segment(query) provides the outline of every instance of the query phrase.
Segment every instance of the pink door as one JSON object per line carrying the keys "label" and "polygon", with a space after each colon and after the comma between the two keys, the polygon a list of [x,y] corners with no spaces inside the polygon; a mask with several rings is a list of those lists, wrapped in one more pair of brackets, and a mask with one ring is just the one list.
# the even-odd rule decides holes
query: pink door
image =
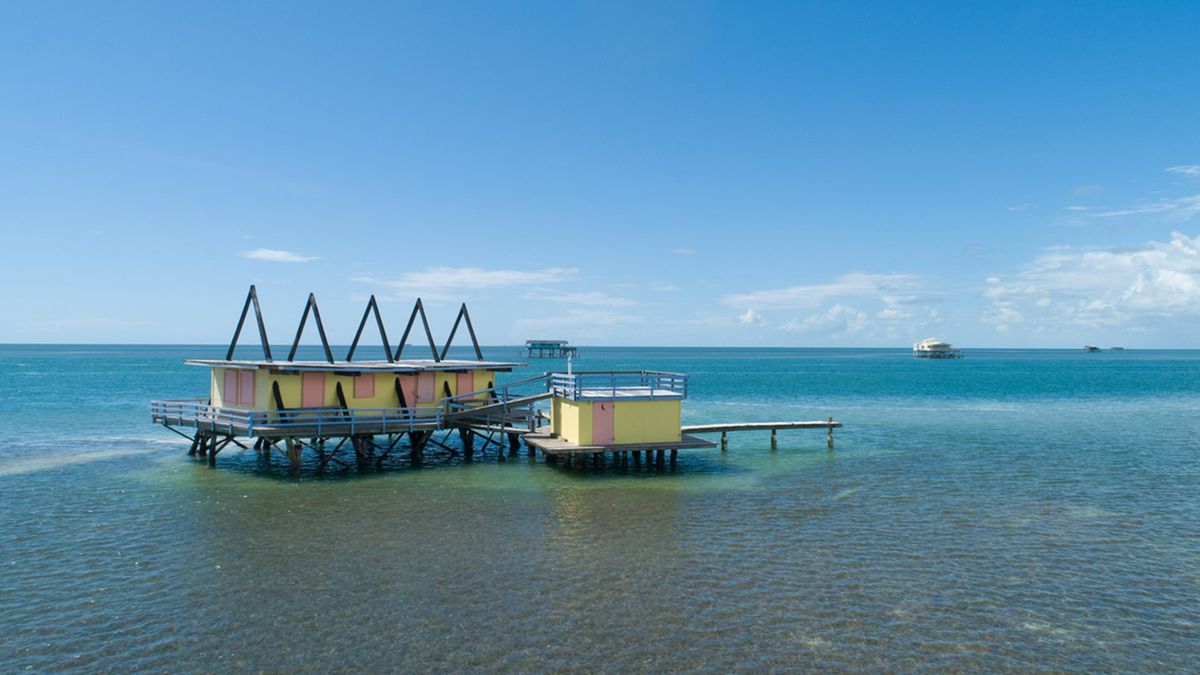
{"label": "pink door", "polygon": [[418,379],[416,375],[400,375],[399,378],[401,389],[404,395],[404,402],[406,407],[413,407],[416,405],[418,392]]}
{"label": "pink door", "polygon": [[302,378],[302,407],[309,408],[321,408],[325,407],[325,396],[324,373],[303,373]]}
{"label": "pink door", "polygon": [[592,406],[592,436],[592,443],[598,445],[615,444],[614,431],[614,415],[615,403],[610,401],[594,402]]}
{"label": "pink door", "polygon": [[421,372],[417,378],[417,394],[416,398],[419,403],[431,403],[436,400],[435,391],[435,375],[431,372]]}
{"label": "pink door", "polygon": [[461,395],[475,391],[474,382],[474,376],[473,372],[461,372],[457,374],[457,394]]}

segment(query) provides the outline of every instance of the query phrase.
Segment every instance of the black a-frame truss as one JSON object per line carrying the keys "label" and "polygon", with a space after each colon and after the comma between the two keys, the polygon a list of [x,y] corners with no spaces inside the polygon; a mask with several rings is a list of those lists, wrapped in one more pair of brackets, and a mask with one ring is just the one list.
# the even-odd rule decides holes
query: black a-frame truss
{"label": "black a-frame truss", "polygon": [[322,345],[325,353],[326,359],[331,364],[335,362],[330,345],[327,339],[324,327],[322,322],[314,293],[310,293],[303,312],[287,361],[292,362],[295,358],[306,322],[311,311],[316,323]]}
{"label": "black a-frame truss", "polygon": [[347,353],[345,361],[350,362],[358,345],[370,314],[373,311],[387,361],[393,363],[394,359],[376,298],[372,293],[369,300],[355,335]]}
{"label": "black a-frame truss", "polygon": [[242,311],[226,355],[226,361],[232,361],[235,349],[249,311],[252,305],[254,310],[264,356],[266,361],[271,362],[272,357],[255,285],[251,285]]}
{"label": "black a-frame truss", "polygon": [[465,303],[463,303],[447,340],[440,355],[439,360],[444,360],[446,356],[460,324],[465,320],[469,335],[478,361],[483,361],[484,359]]}

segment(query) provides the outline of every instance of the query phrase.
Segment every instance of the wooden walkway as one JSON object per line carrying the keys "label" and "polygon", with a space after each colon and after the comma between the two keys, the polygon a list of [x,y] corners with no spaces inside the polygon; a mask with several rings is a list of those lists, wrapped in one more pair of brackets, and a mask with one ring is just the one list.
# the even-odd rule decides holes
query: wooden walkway
{"label": "wooden walkway", "polygon": [[829,417],[826,421],[791,421],[730,423],[682,426],[681,432],[687,434],[712,433],[721,433],[721,450],[727,449],[727,433],[739,431],[769,430],[771,434],[771,449],[777,449],[777,431],[783,429],[826,429],[828,433],[827,444],[831,450],[834,446],[833,429],[843,425]]}

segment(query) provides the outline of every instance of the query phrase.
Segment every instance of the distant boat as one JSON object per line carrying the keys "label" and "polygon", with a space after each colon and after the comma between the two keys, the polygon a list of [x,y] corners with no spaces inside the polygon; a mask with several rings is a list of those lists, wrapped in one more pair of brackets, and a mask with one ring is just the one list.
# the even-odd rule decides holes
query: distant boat
{"label": "distant boat", "polygon": [[1109,348],[1111,349],[1109,350],[1118,351],[1124,351],[1125,349],[1124,347],[1120,346],[1114,346]]}
{"label": "distant boat", "polygon": [[1101,351],[1099,347],[1094,346],[1090,345],[1085,345],[1083,349],[1088,352],[1097,352]]}
{"label": "distant boat", "polygon": [[948,343],[935,338],[929,338],[913,344],[913,357],[918,358],[949,359],[962,358],[962,352]]}

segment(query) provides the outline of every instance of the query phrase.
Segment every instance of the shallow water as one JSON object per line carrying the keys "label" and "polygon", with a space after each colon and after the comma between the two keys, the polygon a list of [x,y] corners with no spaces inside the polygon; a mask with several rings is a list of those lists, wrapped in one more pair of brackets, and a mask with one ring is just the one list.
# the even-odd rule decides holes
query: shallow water
{"label": "shallow water", "polygon": [[[266,466],[253,452],[222,452],[215,470],[185,457],[186,441],[148,423],[148,399],[203,395],[208,373],[181,365],[182,358],[217,355],[217,347],[2,347],[0,365],[10,379],[0,398],[0,658],[5,670],[612,670],[919,670],[1193,670],[1200,636],[1200,352],[971,351],[962,361],[916,361],[900,350],[585,349],[577,368],[660,368],[692,374],[686,421],[839,418],[836,451],[826,451],[823,431],[780,431],[780,450],[771,453],[766,432],[730,435],[730,450],[683,451],[675,471],[558,470],[523,455],[501,461],[492,450],[471,462],[433,452],[419,468],[398,460],[386,471],[343,470],[291,479],[282,461]],[[488,358],[515,358],[515,348],[494,348]]]}

